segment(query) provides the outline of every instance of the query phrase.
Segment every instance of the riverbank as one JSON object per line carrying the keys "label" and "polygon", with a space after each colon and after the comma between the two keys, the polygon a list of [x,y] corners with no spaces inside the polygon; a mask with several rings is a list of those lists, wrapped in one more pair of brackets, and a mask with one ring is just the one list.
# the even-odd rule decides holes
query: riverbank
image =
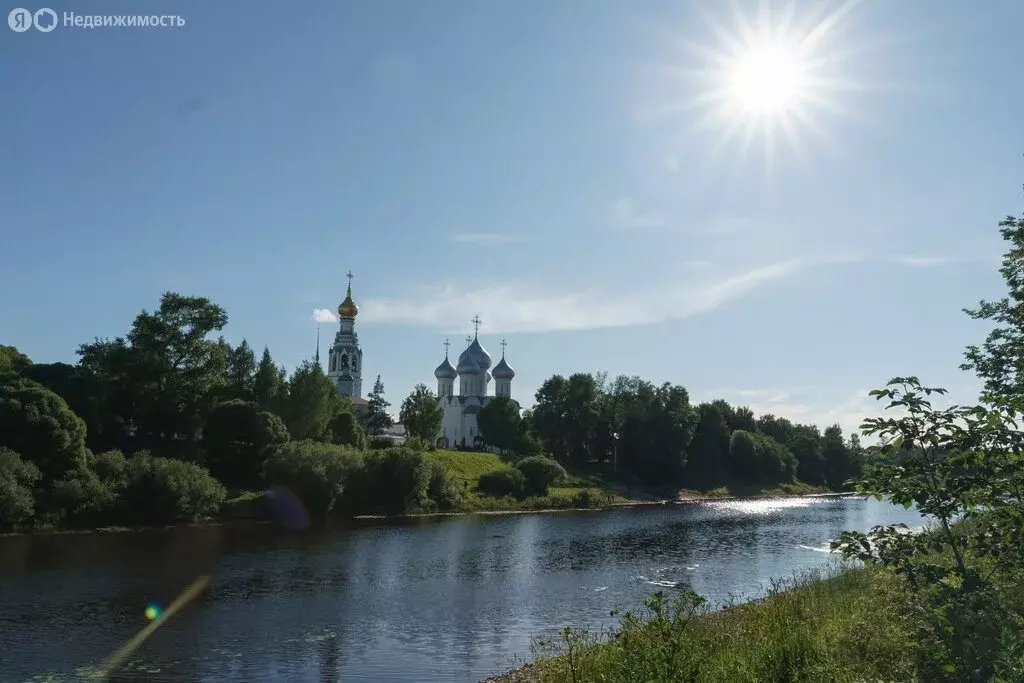
{"label": "riverbank", "polygon": [[582,628],[565,628],[555,637],[536,640],[536,661],[489,679],[485,683],[538,683],[600,681],[611,683],[636,680],[757,681],[792,680],[814,681],[913,680],[913,661],[905,645],[913,636],[910,626],[900,615],[904,585],[893,573],[878,569],[837,568],[803,577],[800,581],[775,584],[764,599],[711,611],[689,590],[649,599],[641,612],[624,615],[613,635],[601,638]]}

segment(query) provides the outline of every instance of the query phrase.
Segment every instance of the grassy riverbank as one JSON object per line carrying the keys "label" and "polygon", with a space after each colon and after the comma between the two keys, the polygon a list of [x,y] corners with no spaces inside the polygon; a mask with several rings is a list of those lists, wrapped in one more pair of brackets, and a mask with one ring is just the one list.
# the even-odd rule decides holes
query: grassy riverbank
{"label": "grassy riverbank", "polygon": [[904,586],[898,577],[882,570],[845,568],[808,576],[799,582],[774,586],[765,599],[710,612],[691,591],[653,596],[639,613],[626,613],[613,633],[598,634],[568,627],[558,637],[537,640],[535,663],[488,680],[498,683],[528,682],[532,683],[602,681],[609,683],[643,680],[716,682],[913,680],[913,659],[906,645],[913,635],[900,610]]}

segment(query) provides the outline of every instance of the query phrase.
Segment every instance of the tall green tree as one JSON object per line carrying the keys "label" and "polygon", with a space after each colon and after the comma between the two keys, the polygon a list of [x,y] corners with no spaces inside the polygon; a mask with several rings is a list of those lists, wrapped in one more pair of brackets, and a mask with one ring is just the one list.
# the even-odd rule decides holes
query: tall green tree
{"label": "tall green tree", "polygon": [[822,439],[822,455],[825,466],[825,479],[827,486],[833,490],[842,490],[846,481],[860,474],[859,468],[853,457],[844,438],[840,425],[834,424],[825,429]]}
{"label": "tall green tree", "polygon": [[995,301],[980,301],[977,308],[964,310],[973,319],[992,321],[996,325],[989,333],[982,345],[970,345],[965,352],[966,362],[960,367],[965,370],[972,370],[984,383],[984,399],[991,402],[1014,397],[1024,396],[1024,217],[1007,216],[1000,224],[1000,233],[1009,246],[1003,257],[1000,272],[1007,286],[1007,295]]}
{"label": "tall green tree", "polygon": [[330,440],[329,423],[334,416],[348,409],[348,403],[337,391],[332,381],[324,373],[320,365],[306,360],[294,371],[289,379],[282,404],[281,414],[292,437],[296,440],[304,440],[309,439],[321,441]]}
{"label": "tall green tree", "polygon": [[22,353],[15,346],[0,345],[0,374],[7,372],[18,373],[22,372],[31,365],[31,361],[28,356]]}
{"label": "tall green tree", "polygon": [[225,345],[209,337],[213,332],[221,330],[227,322],[226,312],[208,299],[167,292],[162,296],[158,309],[152,313],[144,311],[137,316],[125,340],[101,341],[84,345],[78,350],[83,362],[95,371],[115,382],[121,380],[134,428],[154,443],[176,439],[194,439],[226,380],[227,357]]}
{"label": "tall green tree", "polygon": [[693,438],[687,448],[686,482],[690,485],[701,487],[713,487],[724,480],[728,463],[730,430],[718,406],[712,403],[703,403],[698,406],[699,417]]}
{"label": "tall green tree", "polygon": [[254,400],[262,410],[271,410],[280,409],[281,405],[285,398],[286,386],[285,371],[274,363],[268,348],[265,347],[261,358],[255,370],[253,378],[253,386]]}
{"label": "tall green tree", "polygon": [[328,424],[332,436],[330,440],[333,444],[352,446],[358,449],[366,448],[366,436],[353,411],[346,410],[337,414]]}
{"label": "tall green tree", "polygon": [[384,388],[380,374],[378,374],[372,390],[368,396],[368,408],[363,420],[363,426],[370,435],[379,435],[392,426],[393,421],[386,409],[391,405],[384,397]]}
{"label": "tall green tree", "polygon": [[55,480],[67,471],[85,465],[87,453],[85,442],[86,430],[84,422],[75,414],[61,397],[37,383],[27,379],[14,377],[0,385],[0,446],[5,446],[19,454],[22,458],[38,467],[49,482]]}
{"label": "tall green tree", "polygon": [[526,424],[521,417],[518,403],[508,397],[502,396],[493,398],[482,407],[477,415],[477,424],[484,442],[503,451],[514,451],[522,453],[528,440]]}
{"label": "tall green tree", "polygon": [[234,399],[214,406],[203,428],[204,460],[212,475],[229,486],[252,487],[258,486],[267,448],[289,440],[289,433],[282,419],[268,411],[260,411],[255,403]]}
{"label": "tall green tree", "polygon": [[238,346],[228,351],[227,375],[227,391],[230,398],[239,399],[246,401],[255,400],[255,377],[257,366],[254,352],[244,338]]}
{"label": "tall green tree", "polygon": [[417,384],[409,395],[404,399],[400,409],[400,420],[409,436],[421,438],[427,441],[432,447],[440,432],[444,415],[444,411],[438,404],[436,396],[423,384]]}

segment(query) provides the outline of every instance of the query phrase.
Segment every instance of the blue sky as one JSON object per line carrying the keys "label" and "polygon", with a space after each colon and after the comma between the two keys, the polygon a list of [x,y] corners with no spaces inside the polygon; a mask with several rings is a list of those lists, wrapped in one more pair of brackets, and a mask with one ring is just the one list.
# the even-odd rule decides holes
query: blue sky
{"label": "blue sky", "polygon": [[[1024,25],[1024,4],[1009,0],[982,3],[881,2],[771,4],[673,1],[399,2],[218,3],[152,1],[144,11],[184,17],[182,28],[104,28],[0,33],[0,150],[0,343],[14,344],[37,361],[74,361],[78,343],[121,333],[166,290],[211,297],[231,315],[224,336],[270,349],[290,369],[315,350],[314,308],[336,308],[352,268],[367,374],[381,373],[394,407],[416,382],[431,385],[445,337],[460,341],[479,312],[482,341],[495,357],[505,336],[516,395],[525,405],[550,374],[603,370],[684,384],[696,401],[718,397],[803,420],[855,425],[870,407],[863,394],[897,374],[916,374],[970,402],[978,384],[958,369],[964,345],[981,339],[987,329],[959,310],[1000,292],[998,219],[1021,208],[1020,50],[1012,26]],[[719,112],[715,94],[734,80],[735,66],[767,44],[803,47],[804,86],[778,113]],[[51,3],[58,13],[135,14],[139,2]]]}

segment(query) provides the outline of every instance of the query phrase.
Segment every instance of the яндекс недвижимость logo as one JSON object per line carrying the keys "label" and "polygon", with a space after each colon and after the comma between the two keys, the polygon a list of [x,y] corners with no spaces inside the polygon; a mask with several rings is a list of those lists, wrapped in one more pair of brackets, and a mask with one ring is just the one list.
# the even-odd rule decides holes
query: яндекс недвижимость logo
{"label": "\u044f\u043d\u0434\u0435\u043a\u0441 \u043d\u0435\u0434\u0432\u0438\u0436\u0438\u043c\u043e\u0441\u0442\u044c logo", "polygon": [[47,33],[55,29],[57,25],[58,18],[56,12],[49,8],[41,8],[34,13],[24,8],[15,8],[10,11],[8,17],[8,23],[10,28],[16,32],[25,32],[34,26],[39,31]]}

